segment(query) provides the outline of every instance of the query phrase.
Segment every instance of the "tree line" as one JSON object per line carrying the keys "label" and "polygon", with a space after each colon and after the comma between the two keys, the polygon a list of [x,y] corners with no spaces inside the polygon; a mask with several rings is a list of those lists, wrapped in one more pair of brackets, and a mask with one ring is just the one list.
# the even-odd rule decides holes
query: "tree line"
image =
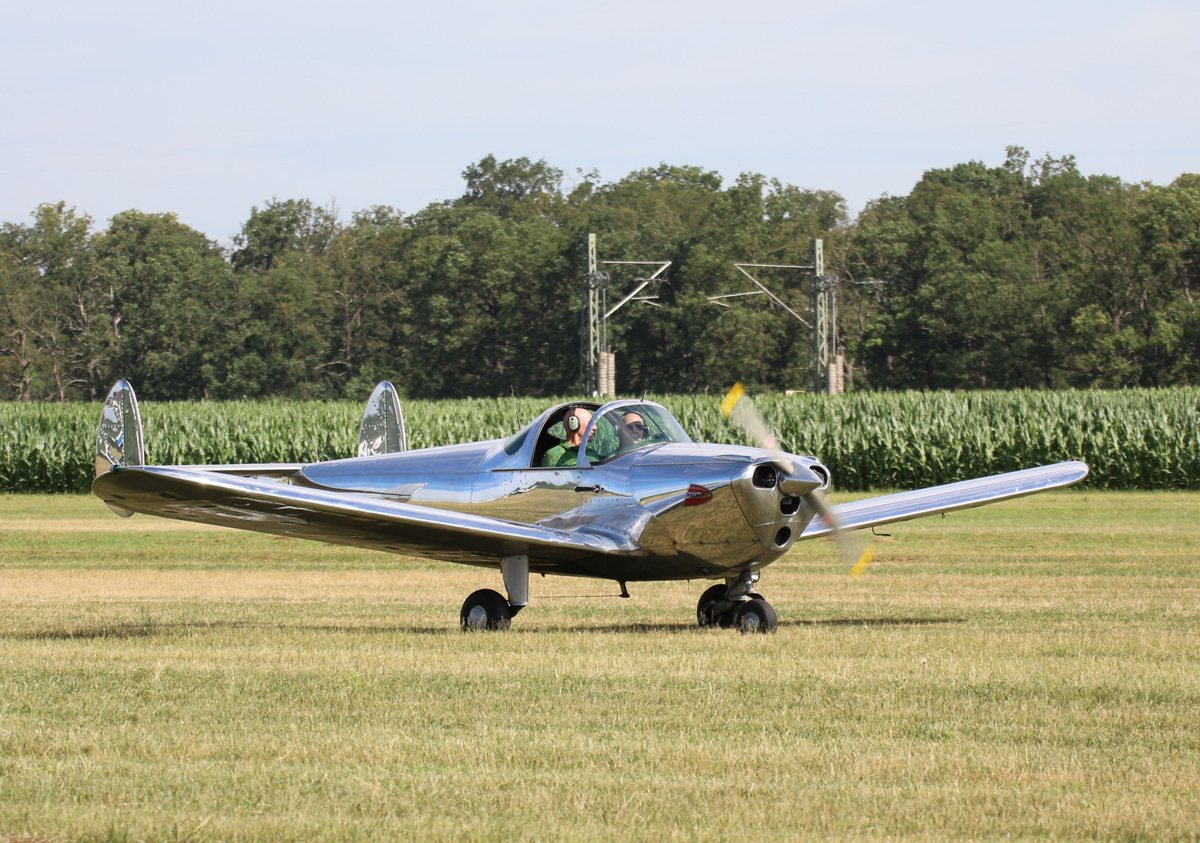
{"label": "tree line", "polygon": [[[766,295],[730,298],[720,307],[710,297],[749,290],[733,263],[808,265],[812,238],[823,238],[826,271],[837,277],[838,333],[850,389],[891,389],[1116,387],[1200,384],[1200,175],[1182,175],[1167,187],[1081,173],[1072,156],[1035,160],[1013,146],[1000,167],[974,162],[928,171],[907,196],[881,196],[852,219],[838,192],[799,188],[755,173],[726,184],[716,171],[662,164],[608,183],[588,172],[569,179],[545,161],[484,159],[464,169],[465,193],[410,214],[382,205],[343,216],[307,199],[273,199],[252,210],[228,249],[169,214],[126,210],[98,229],[91,218],[62,202],[38,206],[29,222],[0,225],[0,395],[14,400],[98,400],[115,378],[126,377],[149,399],[362,397],[384,377],[408,395],[423,398],[567,394],[579,390],[580,310],[586,234],[596,232],[602,261],[672,261],[663,282],[646,289],[657,300],[631,302],[609,321],[609,344],[617,353],[618,387],[623,394],[716,391],[739,379],[773,390],[805,386],[810,364],[811,331]],[[809,306],[809,278],[801,270],[765,269],[757,276],[801,316]],[[613,264],[610,303],[634,287],[639,267]]]}

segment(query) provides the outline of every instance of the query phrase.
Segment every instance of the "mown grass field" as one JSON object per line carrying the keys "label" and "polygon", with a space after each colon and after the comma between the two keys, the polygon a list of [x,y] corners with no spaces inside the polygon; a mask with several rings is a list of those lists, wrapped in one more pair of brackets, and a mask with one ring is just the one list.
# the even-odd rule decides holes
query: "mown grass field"
{"label": "mown grass field", "polygon": [[782,619],[777,635],[753,636],[695,627],[693,609],[703,583],[633,585],[631,600],[617,599],[615,586],[584,580],[534,579],[531,603],[506,634],[463,635],[457,628],[458,607],[468,591],[500,581],[496,573],[137,517],[125,522],[87,496],[0,496],[0,837],[27,835],[50,840],[185,840],[580,839],[697,840],[822,838],[1196,840],[1200,835],[1200,493],[1097,492],[1081,489],[895,526],[876,542],[877,560],[862,579],[849,579],[828,542],[802,545],[765,573],[761,586]]}

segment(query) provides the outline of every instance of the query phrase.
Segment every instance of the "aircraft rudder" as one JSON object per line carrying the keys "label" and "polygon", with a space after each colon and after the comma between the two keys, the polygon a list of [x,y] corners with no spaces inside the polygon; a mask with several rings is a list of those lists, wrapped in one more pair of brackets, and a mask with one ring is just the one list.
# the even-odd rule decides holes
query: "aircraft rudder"
{"label": "aircraft rudder", "polygon": [[407,439],[403,413],[398,393],[393,385],[385,380],[379,383],[368,400],[361,420],[357,452],[357,456],[373,456],[383,454],[407,451]]}
{"label": "aircraft rudder", "polygon": [[[111,388],[105,399],[97,432],[95,452],[95,476],[98,477],[108,472],[128,467],[145,465],[145,451],[143,431],[136,394],[127,380],[121,379]],[[109,508],[119,515],[129,518],[134,512],[108,503]]]}

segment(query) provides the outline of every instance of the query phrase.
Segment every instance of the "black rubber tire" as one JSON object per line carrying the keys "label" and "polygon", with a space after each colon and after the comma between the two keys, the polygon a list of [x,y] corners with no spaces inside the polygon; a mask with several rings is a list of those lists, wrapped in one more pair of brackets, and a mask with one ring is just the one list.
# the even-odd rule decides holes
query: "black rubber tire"
{"label": "black rubber tire", "polygon": [[460,626],[463,631],[491,631],[509,629],[513,612],[506,599],[494,590],[484,589],[472,593],[465,601],[460,612]]}
{"label": "black rubber tire", "polygon": [[778,626],[778,619],[773,607],[757,594],[753,598],[742,603],[733,611],[732,625],[736,627],[744,634],[759,633],[763,634],[775,632]]}
{"label": "black rubber tire", "polygon": [[724,598],[728,590],[726,584],[717,584],[707,589],[700,597],[697,606],[697,620],[699,626],[707,628],[719,625],[725,626],[729,624],[719,624],[719,617],[713,613],[712,609],[718,602]]}

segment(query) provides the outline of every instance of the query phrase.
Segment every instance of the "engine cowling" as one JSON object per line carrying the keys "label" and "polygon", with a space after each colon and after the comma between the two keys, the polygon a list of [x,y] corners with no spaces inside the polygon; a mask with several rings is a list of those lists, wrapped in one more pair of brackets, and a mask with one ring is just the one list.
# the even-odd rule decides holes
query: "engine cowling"
{"label": "engine cowling", "polygon": [[748,465],[735,474],[732,483],[736,498],[748,523],[754,531],[764,551],[777,555],[786,552],[803,531],[815,511],[805,503],[805,496],[814,491],[821,491],[829,486],[829,470],[816,462],[792,458],[788,460],[762,459]]}

